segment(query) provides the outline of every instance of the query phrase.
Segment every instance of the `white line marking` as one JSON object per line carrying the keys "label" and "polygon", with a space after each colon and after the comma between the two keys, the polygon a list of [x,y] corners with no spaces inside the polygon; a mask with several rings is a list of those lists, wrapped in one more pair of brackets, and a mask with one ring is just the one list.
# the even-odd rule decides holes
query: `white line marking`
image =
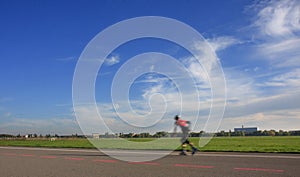
{"label": "white line marking", "polygon": [[4,149],[19,150],[30,150],[35,151],[33,150],[46,151],[53,151],[70,152],[75,152],[92,153],[102,153],[104,152],[109,153],[126,154],[143,154],[147,155],[160,154],[168,154],[171,152],[167,151],[160,151],[142,150],[105,150],[105,149],[101,151],[97,150],[79,149],[71,149],[53,148],[46,148],[28,147],[0,147],[0,149]]}
{"label": "white line marking", "polygon": [[279,158],[296,159],[300,159],[300,155],[272,155],[274,154],[264,155],[251,154],[213,154],[213,153],[211,154],[203,153],[199,152],[201,153],[196,155],[205,156],[222,157],[237,157],[254,158]]}
{"label": "white line marking", "polygon": [[[194,155],[198,156],[217,157],[233,157],[242,158],[240,157],[247,158],[273,158],[294,159],[300,159],[300,155],[295,154],[294,156],[293,154],[287,155],[276,155],[270,154],[266,155],[260,154],[262,155],[248,153],[250,154],[232,154],[230,153],[226,154],[226,152],[222,153],[204,152],[198,152],[198,153]],[[104,153],[100,151],[92,149],[72,149],[52,148],[47,148],[27,147],[0,147],[0,149],[21,150],[29,150],[34,151],[38,150],[39,151],[52,151],[71,152],[94,153]],[[163,154],[167,154],[176,155],[180,153],[178,152],[174,152],[170,153],[169,151],[163,151],[143,150],[102,150],[107,153],[126,154],[139,154],[146,155]]]}
{"label": "white line marking", "polygon": [[45,148],[29,147],[0,147],[0,149],[4,149],[19,150],[31,150],[35,151],[33,150],[48,151],[56,151],[71,152],[92,152],[96,153],[94,152],[100,152],[96,150],[92,150],[78,149],[70,149],[54,148]]}

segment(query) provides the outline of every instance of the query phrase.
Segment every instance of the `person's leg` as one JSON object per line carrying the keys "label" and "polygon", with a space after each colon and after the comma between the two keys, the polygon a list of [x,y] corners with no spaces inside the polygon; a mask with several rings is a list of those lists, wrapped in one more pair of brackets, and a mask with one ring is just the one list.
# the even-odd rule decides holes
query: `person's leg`
{"label": "person's leg", "polygon": [[182,143],[181,147],[182,145],[182,151],[181,149],[180,155],[187,155],[186,152],[186,143]]}
{"label": "person's leg", "polygon": [[180,155],[187,155],[186,152],[186,148],[188,143],[186,142],[186,138],[184,135],[181,139],[181,150]]}
{"label": "person's leg", "polygon": [[189,145],[192,149],[192,155],[194,155],[198,150],[194,145],[193,143],[189,141]]}
{"label": "person's leg", "polygon": [[181,155],[186,155],[186,148],[187,144],[191,143],[188,141],[188,137],[189,133],[188,134],[188,129],[182,128],[182,136],[181,141],[182,145],[180,146],[182,146],[182,150],[180,154]]}
{"label": "person's leg", "polygon": [[186,144],[188,144],[191,148],[192,150],[192,154],[193,156],[196,152],[197,151],[199,150],[194,146],[194,144],[188,140],[189,134],[189,129],[187,128],[185,129],[183,129],[183,136],[184,136],[186,140]]}

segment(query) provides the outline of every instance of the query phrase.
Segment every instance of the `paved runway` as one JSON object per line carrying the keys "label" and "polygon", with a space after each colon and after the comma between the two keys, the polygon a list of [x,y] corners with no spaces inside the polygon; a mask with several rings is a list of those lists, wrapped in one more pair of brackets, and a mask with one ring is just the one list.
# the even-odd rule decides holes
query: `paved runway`
{"label": "paved runway", "polygon": [[[208,153],[200,152],[194,156],[180,156],[175,152],[163,158],[154,161],[146,162],[126,162],[117,160],[95,150],[73,149],[26,148],[11,147],[0,147],[0,176],[3,177],[92,177],[239,177],[300,177],[300,155],[294,154],[272,154],[226,153]],[[116,155],[127,155],[140,156],[145,153],[150,154],[164,153],[159,151],[131,151],[129,154],[122,151],[114,151]]]}

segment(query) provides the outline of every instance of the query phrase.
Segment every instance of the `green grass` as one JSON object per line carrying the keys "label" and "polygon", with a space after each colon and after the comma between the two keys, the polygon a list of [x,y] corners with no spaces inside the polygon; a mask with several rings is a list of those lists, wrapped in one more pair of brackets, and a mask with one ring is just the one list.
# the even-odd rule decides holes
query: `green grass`
{"label": "green grass", "polygon": [[58,139],[54,141],[51,141],[47,139],[25,139],[21,140],[0,140],[0,146],[13,146],[32,147],[45,147],[64,148],[94,148],[94,146],[86,139]]}
{"label": "green grass", "polygon": [[[288,136],[284,137],[281,137],[216,137],[212,138],[210,142],[205,146],[200,148],[201,151],[224,152],[271,152],[294,153],[300,153],[300,136]],[[176,149],[180,144],[178,139],[166,138],[155,139],[143,138],[139,138],[135,139],[90,139],[97,147],[104,149],[151,149],[156,150],[158,149],[163,150]],[[58,139],[54,141],[46,140],[30,139],[25,140],[0,140],[0,146],[9,146],[44,147],[67,148],[94,148],[93,144],[86,139]],[[191,138],[191,140],[195,145],[199,145],[199,138]]]}
{"label": "green grass", "polygon": [[200,148],[204,151],[216,151],[223,152],[221,151],[236,152],[272,152],[295,153],[300,153],[300,137],[298,136],[280,136],[276,137],[218,137],[214,138],[209,142],[207,146]]}

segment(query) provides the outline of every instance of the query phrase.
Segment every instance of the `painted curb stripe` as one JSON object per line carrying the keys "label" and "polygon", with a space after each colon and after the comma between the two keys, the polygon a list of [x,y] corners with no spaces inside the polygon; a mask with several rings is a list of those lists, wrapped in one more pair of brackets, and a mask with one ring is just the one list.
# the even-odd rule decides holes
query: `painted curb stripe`
{"label": "painted curb stripe", "polygon": [[23,154],[20,156],[25,157],[33,157],[35,155],[31,154]]}
{"label": "painted curb stripe", "polygon": [[56,156],[40,156],[40,158],[49,159],[56,159],[58,157]]}
{"label": "painted curb stripe", "polygon": [[272,169],[257,168],[234,168],[234,170],[245,171],[259,171],[272,172],[276,172],[280,173],[284,172],[284,170]]}
{"label": "painted curb stripe", "polygon": [[84,158],[80,158],[72,157],[66,157],[63,159],[68,160],[80,161],[84,160]]}

